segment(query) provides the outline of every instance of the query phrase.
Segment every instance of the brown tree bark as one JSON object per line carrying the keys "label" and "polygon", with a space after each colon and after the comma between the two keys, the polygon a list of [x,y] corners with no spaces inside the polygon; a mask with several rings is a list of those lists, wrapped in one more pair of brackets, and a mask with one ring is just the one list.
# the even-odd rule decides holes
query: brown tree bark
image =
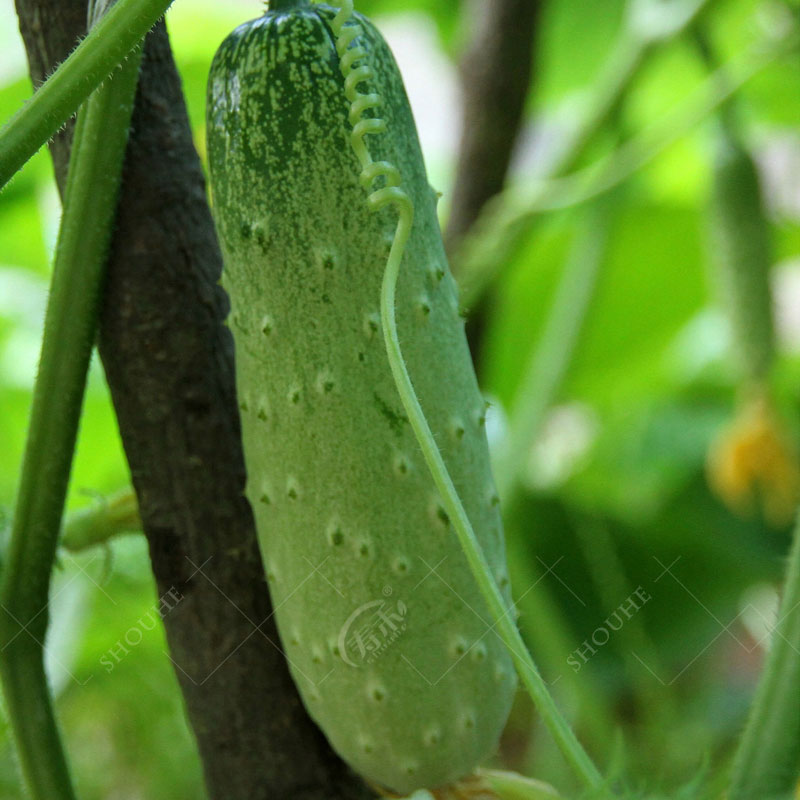
{"label": "brown tree bark", "polygon": [[[306,714],[287,669],[273,619],[250,508],[242,495],[245,477],[235,396],[232,339],[223,324],[228,302],[218,284],[222,261],[207,203],[203,174],[193,144],[180,83],[162,22],[147,38],[123,177],[123,185],[101,312],[99,345],[147,537],[159,594],[183,597],[164,618],[170,652],[202,760],[209,796],[214,800],[359,800],[371,794],[336,756]],[[85,29],[86,9],[83,0],[16,0],[34,86],[66,56]],[[58,183],[64,187],[71,135],[70,126],[50,145]]]}
{"label": "brown tree bark", "polygon": [[[531,81],[535,31],[541,0],[474,0],[470,7],[477,22],[473,39],[460,60],[460,69],[463,109],[462,128],[451,209],[445,233],[445,244],[455,271],[458,275],[458,248],[486,203],[503,188],[523,118],[525,103]],[[480,372],[480,353],[486,319],[485,302],[472,309],[467,324],[467,335],[476,369]]]}
{"label": "brown tree bark", "polygon": [[477,0],[469,6],[476,20],[475,33],[460,62],[463,109],[462,130],[451,209],[446,234],[448,252],[454,252],[488,200],[502,190],[520,128],[531,79],[535,25],[539,10],[539,0]]}

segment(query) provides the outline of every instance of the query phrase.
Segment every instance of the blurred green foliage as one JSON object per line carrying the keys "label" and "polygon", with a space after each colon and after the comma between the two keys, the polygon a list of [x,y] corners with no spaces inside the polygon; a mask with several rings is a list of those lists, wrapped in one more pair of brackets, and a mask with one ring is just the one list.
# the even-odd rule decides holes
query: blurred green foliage
{"label": "blurred green foliage", "polygon": [[[562,390],[534,448],[522,495],[507,509],[507,533],[524,629],[537,626],[534,584],[546,593],[559,612],[560,641],[533,653],[580,733],[588,736],[593,724],[570,688],[577,679],[604,706],[626,747],[624,757],[612,731],[589,745],[602,767],[612,765],[629,775],[630,785],[673,797],[708,763],[724,768],[740,730],[763,654],[763,619],[781,575],[788,530],[771,528],[756,513],[743,519],[729,513],[706,488],[705,459],[710,442],[733,413],[738,381],[727,327],[708,279],[707,216],[711,136],[703,124],[672,146],[615,194],[616,211],[599,289]],[[144,540],[135,536],[114,541],[110,550],[62,557],[53,591],[53,627],[47,651],[58,708],[81,798],[171,799],[204,797],[200,769],[160,625],[144,631],[141,623],[157,601]],[[58,210],[48,156],[41,152],[0,195],[0,509],[12,508],[25,431]],[[539,336],[580,216],[569,209],[537,219],[490,292],[487,325],[481,353],[481,382],[498,409],[508,408]],[[545,143],[578,119],[592,81],[603,67],[626,14],[623,0],[576,4],[575,0],[543,0],[528,120]],[[784,277],[800,274],[800,71],[796,54],[766,69],[740,91],[738,103],[749,145],[764,168],[776,258]],[[198,149],[202,155],[205,76],[215,48],[229,29],[260,12],[260,3],[177,0],[168,18]],[[92,367],[68,507],[80,507],[130,482],[100,365]],[[630,135],[656,122],[705,78],[704,68],[689,41],[668,43],[647,62],[626,96],[616,125]],[[704,20],[720,58],[734,57],[770,29],[787,23],[783,4],[769,0],[719,0]],[[440,48],[453,67],[470,29],[469,4],[451,0],[362,0],[357,7],[378,19],[399,15],[436,30]],[[569,791],[576,787],[521,696],[499,760]],[[31,91],[9,1],[0,8],[0,120],[9,117]],[[786,327],[773,385],[788,429],[800,430],[800,324]],[[624,626],[576,672],[567,660],[638,586],[650,596],[633,626]],[[0,726],[0,800],[21,795],[5,723]],[[141,642],[117,659],[129,630],[141,629]],[[777,181],[794,170],[794,206]],[[449,153],[428,154],[451,170],[456,138]],[[790,167],[781,162],[778,141],[790,144]],[[697,796],[719,789],[719,777],[709,779]],[[589,155],[596,156],[609,146],[602,136]],[[525,158],[512,180],[525,182]]]}

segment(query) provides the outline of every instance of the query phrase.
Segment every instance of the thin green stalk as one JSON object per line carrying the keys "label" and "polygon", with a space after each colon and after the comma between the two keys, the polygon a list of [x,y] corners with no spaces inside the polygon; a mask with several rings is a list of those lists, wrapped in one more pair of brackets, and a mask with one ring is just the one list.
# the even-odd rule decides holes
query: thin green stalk
{"label": "thin green stalk", "polygon": [[554,600],[542,570],[532,557],[526,543],[530,533],[516,524],[512,503],[504,503],[504,518],[506,522],[506,548],[511,584],[515,589],[515,603],[520,612],[518,623],[524,638],[545,673],[551,676],[562,676],[555,694],[568,699],[580,711],[575,716],[575,722],[594,751],[602,758],[606,753],[616,727],[613,710],[606,695],[585,672],[577,673],[571,668],[567,669],[567,656],[575,647],[574,637],[562,609]]}
{"label": "thin green stalk", "polygon": [[[645,671],[636,656],[640,656],[654,671],[659,672],[660,656],[639,615],[634,615],[627,620],[618,633],[619,639],[617,650],[621,652],[642,717],[646,720],[648,745],[652,747],[654,736],[662,737],[674,729],[674,723],[677,718],[677,705],[671,686],[654,681]],[[610,614],[623,599],[629,597],[636,588],[631,585],[611,534],[604,522],[578,518],[575,526],[591,576],[601,600],[603,610]]]}
{"label": "thin green stalk", "polygon": [[578,226],[578,233],[567,261],[542,336],[527,365],[515,397],[507,434],[494,466],[498,491],[502,499],[508,500],[522,472],[532,445],[538,433],[546,413],[558,395],[581,334],[587,314],[595,294],[601,267],[606,256],[611,209],[611,203],[596,203],[587,210]]}
{"label": "thin green stalk", "polygon": [[15,115],[0,128],[0,189],[15,174],[60,127],[66,123],[90,94],[130,53],[168,8],[173,0],[118,0],[91,30],[86,37]]}
{"label": "thin green stalk", "polygon": [[543,176],[554,177],[568,173],[575,169],[598,134],[614,116],[627,91],[638,76],[652,50],[658,45],[668,41],[691,25],[710,4],[712,0],[672,0],[664,5],[671,5],[670,9],[663,8],[657,18],[645,25],[638,17],[642,4],[637,0],[633,0],[627,7],[627,19],[607,61],[590,92],[588,108],[567,144],[545,167]]}
{"label": "thin green stalk", "polygon": [[587,111],[564,148],[556,154],[536,178],[542,180],[564,175],[575,170],[600,132],[614,115],[629,88],[639,74],[653,46],[653,42],[634,36],[626,29],[614,47],[606,65],[589,93],[590,103]]}
{"label": "thin green stalk", "polygon": [[[609,202],[594,203],[581,217],[576,238],[569,255],[542,335],[526,367],[514,402],[505,443],[494,463],[496,485],[506,511],[515,508],[520,497],[520,480],[531,448],[539,432],[546,413],[558,396],[574,354],[598,285],[601,268],[606,255],[612,206]],[[508,518],[507,545],[517,578],[513,584],[523,591],[518,601],[521,611],[520,623],[539,658],[563,669],[568,651],[568,626],[561,621],[561,614],[540,582],[541,577],[522,544],[521,533],[513,528],[513,516]],[[575,695],[585,716],[587,732],[595,742],[607,742],[614,727],[613,715],[600,692],[592,691],[584,679],[569,669],[566,674],[570,692]]]}
{"label": "thin green stalk", "polygon": [[119,535],[141,531],[142,527],[136,495],[130,486],[107,498],[103,497],[95,504],[70,514],[65,520],[60,539],[60,545],[70,551],[75,552],[106,543],[111,539]]}
{"label": "thin green stalk", "polygon": [[798,520],[789,557],[783,596],[764,669],[757,688],[750,716],[734,760],[729,796],[729,800],[786,800],[792,796],[800,778],[800,520]]}
{"label": "thin green stalk", "polygon": [[548,182],[537,195],[536,212],[559,210],[583,203],[609,191],[641,169],[694,128],[704,119],[725,103],[748,82],[776,60],[797,50],[798,36],[792,36],[778,45],[765,49],[753,49],[708,77],[684,104],[637,137],[621,146],[618,150],[598,163],[566,177]]}
{"label": "thin green stalk", "polygon": [[48,591],[79,422],[87,372],[96,327],[97,307],[115,211],[140,56],[135,51],[107,83],[95,92],[78,115],[65,196],[65,202],[45,320],[45,328],[11,537],[0,585],[0,676],[24,778],[33,800],[75,800],[67,763],[59,735],[43,666],[43,646],[48,624]]}

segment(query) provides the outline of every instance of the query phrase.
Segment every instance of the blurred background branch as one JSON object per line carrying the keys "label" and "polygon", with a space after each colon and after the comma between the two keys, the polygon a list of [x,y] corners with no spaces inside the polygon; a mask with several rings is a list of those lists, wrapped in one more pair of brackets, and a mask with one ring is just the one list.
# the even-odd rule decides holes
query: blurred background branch
{"label": "blurred background branch", "polygon": [[461,136],[446,232],[446,246],[449,252],[456,252],[463,237],[473,224],[488,200],[503,189],[522,122],[532,76],[534,41],[541,0],[474,0],[470,5],[473,19],[472,40],[460,57],[459,70],[462,100]]}
{"label": "blurred background branch", "polygon": [[[461,62],[464,119],[451,211],[446,230],[446,243],[462,292],[462,305],[469,311],[468,336],[474,360],[479,363],[485,312],[482,296],[519,245],[519,234],[541,210],[531,203],[521,212],[512,192],[503,194],[514,145],[517,140],[530,81],[537,5],[533,0],[496,0],[481,4],[476,37]],[[673,0],[671,7],[655,15],[648,0],[629,0],[622,30],[586,100],[586,108],[580,121],[558,146],[536,179],[539,184],[573,171],[581,162],[587,150],[618,109],[620,103],[656,45],[669,40],[694,21],[711,0]]]}
{"label": "blurred background branch", "polygon": [[[465,237],[458,258],[462,291],[462,303],[466,309],[480,303],[481,297],[498,277],[498,271],[511,260],[530,226],[545,213],[580,205],[609,191],[634,175],[656,157],[694,128],[773,61],[797,51],[798,37],[791,34],[787,39],[767,46],[759,46],[739,56],[734,63],[718,69],[682,104],[649,129],[639,134],[593,164],[561,177],[556,174],[531,181],[531,185],[520,189],[511,187],[488,204],[469,235]],[[565,161],[572,161],[572,156],[565,156]]]}

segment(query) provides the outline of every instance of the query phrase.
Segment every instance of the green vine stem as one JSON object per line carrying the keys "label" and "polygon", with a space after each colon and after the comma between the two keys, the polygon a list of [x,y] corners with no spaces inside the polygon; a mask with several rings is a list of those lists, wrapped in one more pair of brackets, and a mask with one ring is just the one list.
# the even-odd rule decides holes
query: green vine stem
{"label": "green vine stem", "polygon": [[489,785],[494,792],[503,800],[563,800],[557,791],[549,784],[514,773],[500,770],[480,769],[479,773]]}
{"label": "green vine stem", "polygon": [[543,333],[526,367],[514,399],[507,436],[495,462],[495,476],[501,499],[509,498],[521,474],[531,447],[540,429],[544,416],[558,395],[581,334],[587,314],[595,294],[601,268],[606,255],[612,204],[598,202],[589,207],[583,215],[574,244],[565,265]]}
{"label": "green vine stem", "polygon": [[[357,85],[372,74],[369,68],[356,65],[365,53],[357,44],[350,47],[359,32],[358,25],[347,25],[353,14],[353,0],[340,0],[340,8],[331,25],[345,81],[345,93],[351,105],[351,119],[354,123],[350,142],[362,168],[361,181],[367,190],[369,207],[376,211],[390,205],[398,212],[398,222],[385,269],[381,292],[381,322],[389,363],[398,393],[442,501],[455,529],[476,582],[495,621],[497,631],[507,646],[522,680],[555,740],[569,762],[588,787],[601,792],[606,789],[603,778],[576,738],[553,700],[528,651],[496,583],[419,403],[402,355],[395,319],[395,290],[404,250],[412,229],[414,209],[410,198],[400,186],[401,176],[397,168],[386,162],[373,162],[364,139],[365,134],[378,134],[384,130],[385,122],[376,118],[360,119],[367,98],[375,102],[376,95],[361,96]],[[371,190],[375,179],[384,179],[382,188]]]}
{"label": "green vine stem", "polygon": [[21,109],[0,128],[0,189],[16,173],[61,126],[65,124],[90,94],[129,54],[165,12],[173,0],[118,0],[90,31],[86,37],[69,56],[39,88]]}
{"label": "green vine stem", "polygon": [[[613,206],[610,200],[594,202],[581,214],[576,236],[569,253],[542,334],[525,368],[511,411],[508,430],[494,465],[497,486],[505,511],[508,554],[513,563],[512,584],[527,588],[519,601],[521,611],[520,624],[539,657],[545,664],[563,666],[565,656],[571,649],[569,627],[549,595],[524,540],[524,535],[515,522],[515,511],[521,498],[520,481],[528,456],[547,412],[559,395],[596,292],[607,249]],[[566,672],[567,691],[584,713],[586,735],[599,747],[607,745],[615,726],[613,714],[602,692],[592,688],[590,681],[570,670]]]}
{"label": "green vine stem", "polygon": [[579,726],[584,738],[601,757],[606,756],[617,726],[614,710],[607,694],[586,670],[576,674],[573,669],[564,669],[566,656],[575,648],[574,634],[562,609],[554,599],[537,562],[532,558],[527,542],[529,531],[520,525],[516,516],[515,496],[512,501],[503,503],[506,529],[506,546],[511,584],[520,589],[516,602],[520,612],[518,624],[526,640],[546,673],[563,675],[556,693],[566,698],[577,711],[574,724]]}
{"label": "green vine stem", "polygon": [[683,104],[637,136],[594,164],[562,177],[546,175],[526,189],[509,188],[488,204],[471,233],[466,237],[459,256],[462,303],[467,310],[474,306],[508,261],[531,224],[544,212],[566,209],[599,197],[628,179],[688,133],[701,121],[723,104],[749,81],[775,61],[797,51],[800,38],[795,30],[777,43],[759,43],[708,77]]}
{"label": "green vine stem", "polygon": [[800,519],[795,528],[793,544],[789,556],[783,596],[764,669],[757,688],[751,714],[735,757],[728,800],[751,800],[755,798],[782,800],[793,796],[800,777]]}
{"label": "green vine stem", "polygon": [[60,545],[71,552],[76,552],[106,543],[112,538],[122,534],[140,532],[142,528],[136,495],[130,486],[107,497],[102,497],[95,503],[85,508],[70,514],[65,520],[60,539]]}
{"label": "green vine stem", "polygon": [[[618,649],[625,664],[633,694],[638,703],[638,711],[644,723],[645,731],[636,739],[640,747],[655,749],[655,744],[662,742],[665,734],[675,729],[678,712],[678,705],[671,686],[651,679],[636,656],[640,656],[658,675],[661,658],[639,615],[633,615],[619,631],[620,644]],[[612,613],[621,598],[630,596],[636,589],[630,582],[610,531],[604,521],[578,518],[575,526],[589,571],[605,613]]]}
{"label": "green vine stem", "polygon": [[[96,323],[97,305],[114,216],[140,58],[137,50],[89,99],[78,115],[67,183],[64,210],[57,247],[38,372],[10,542],[0,584],[0,676],[24,778],[33,800],[75,800],[68,767],[58,731],[43,665],[43,643],[47,632],[49,584],[69,477]],[[94,30],[112,30],[101,22]]]}

